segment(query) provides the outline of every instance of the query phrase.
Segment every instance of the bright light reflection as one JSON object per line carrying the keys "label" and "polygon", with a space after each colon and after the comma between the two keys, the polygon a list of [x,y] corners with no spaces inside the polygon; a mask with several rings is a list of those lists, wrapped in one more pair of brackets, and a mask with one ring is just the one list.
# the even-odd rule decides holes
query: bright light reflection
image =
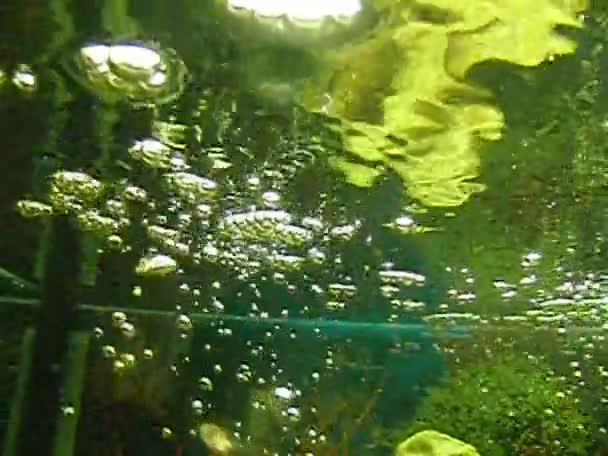
{"label": "bright light reflection", "polygon": [[156,51],[143,47],[131,45],[115,45],[110,48],[110,58],[114,64],[128,66],[144,70],[150,69],[161,63],[161,57]]}
{"label": "bright light reflection", "polygon": [[328,16],[337,17],[348,17],[353,16],[361,10],[361,0],[228,0],[229,7],[251,10],[262,16],[271,17],[279,17],[284,15],[297,20],[312,21],[321,19]]}

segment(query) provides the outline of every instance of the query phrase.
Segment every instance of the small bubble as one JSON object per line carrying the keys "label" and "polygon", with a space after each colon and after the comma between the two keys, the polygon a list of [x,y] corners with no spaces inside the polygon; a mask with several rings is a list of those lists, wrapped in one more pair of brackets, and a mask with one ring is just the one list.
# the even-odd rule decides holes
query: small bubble
{"label": "small bubble", "polygon": [[124,353],[120,355],[120,360],[123,364],[125,368],[131,368],[135,366],[136,360],[135,356],[133,354],[129,353]]}
{"label": "small bubble", "polygon": [[219,328],[217,333],[223,336],[231,336],[232,334],[232,329],[228,328]]}
{"label": "small bubble", "polygon": [[213,389],[213,382],[207,377],[201,377],[199,380],[199,386],[202,390],[207,391],[212,391]]}
{"label": "small bubble", "polygon": [[256,188],[260,185],[260,181],[259,177],[255,176],[252,176],[247,179],[247,183],[250,187],[255,188]]}
{"label": "small bubble", "polygon": [[300,417],[300,410],[296,407],[292,406],[287,408],[287,415],[291,421],[299,421]]}
{"label": "small bubble", "polygon": [[136,332],[135,327],[132,323],[128,322],[125,322],[120,325],[120,330],[123,336],[127,338],[132,338],[135,336]]}
{"label": "small bubble", "polygon": [[160,254],[159,255],[149,256],[141,258],[135,270],[137,275],[148,277],[160,277],[165,276],[174,272],[177,270],[177,264],[175,260],[169,256]]}
{"label": "small bubble", "polygon": [[538,252],[531,252],[526,255],[523,258],[522,262],[522,266],[527,267],[533,266],[539,263],[539,262],[542,258],[542,254]]}
{"label": "small bubble", "polygon": [[141,203],[145,203],[147,200],[147,193],[144,189],[131,185],[122,191],[122,196],[125,200],[133,202]]}
{"label": "small bubble", "polygon": [[203,408],[204,410],[203,402],[200,400],[197,399],[192,401],[192,408],[195,414],[200,416],[201,415],[203,414]]}
{"label": "small bubble", "polygon": [[273,206],[277,204],[280,200],[281,199],[280,195],[276,192],[272,191],[267,191],[269,192],[265,192],[262,196],[264,203],[268,206]]}
{"label": "small bubble", "polygon": [[12,81],[15,86],[19,89],[25,92],[31,92],[35,90],[37,85],[37,77],[33,72],[30,66],[25,64],[21,64],[17,66],[17,67],[13,75]]}
{"label": "small bubble", "polygon": [[114,250],[120,250],[123,248],[124,244],[123,239],[118,235],[115,234],[108,236],[106,240],[106,245],[107,243],[108,247]]}
{"label": "small bubble", "polygon": [[192,323],[190,319],[187,315],[183,314],[178,317],[177,322],[177,326],[180,331],[182,331],[186,332],[192,330]]}
{"label": "small bubble", "polygon": [[119,327],[124,323],[127,321],[127,315],[123,312],[114,312],[112,315],[112,322],[113,326],[118,328]]}
{"label": "small bubble", "polygon": [[104,345],[102,348],[102,353],[105,358],[114,358],[116,355],[116,348],[110,345]]}
{"label": "small bubble", "polygon": [[250,381],[251,381],[253,375],[251,371],[249,366],[245,364],[242,364],[239,368],[239,369],[237,373],[237,380],[242,383],[246,383]]}
{"label": "small bubble", "polygon": [[164,426],[161,430],[161,437],[164,439],[169,439],[173,437],[173,431],[168,427]]}
{"label": "small bubble", "polygon": [[278,398],[286,400],[288,400],[292,399],[295,395],[294,391],[291,389],[287,387],[276,387],[274,391],[274,395]]}

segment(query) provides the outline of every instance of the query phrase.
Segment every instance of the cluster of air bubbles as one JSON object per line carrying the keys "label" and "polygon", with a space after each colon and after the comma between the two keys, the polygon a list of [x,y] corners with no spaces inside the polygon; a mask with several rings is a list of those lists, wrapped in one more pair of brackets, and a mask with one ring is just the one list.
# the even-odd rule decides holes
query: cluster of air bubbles
{"label": "cluster of air bubbles", "polygon": [[175,152],[172,148],[155,138],[147,138],[135,141],[128,151],[130,157],[135,160],[140,162],[144,165],[154,169],[165,170],[172,170],[177,172],[182,171],[188,168],[184,156]]}
{"label": "cluster of air bubbles", "polygon": [[154,357],[154,352],[152,348],[144,348],[138,351],[134,350],[134,343],[137,339],[138,333],[134,322],[130,320],[125,312],[121,311],[114,311],[111,316],[107,331],[100,327],[94,328],[93,333],[96,338],[105,342],[101,346],[100,352],[102,357],[111,361],[113,370],[118,376],[137,368],[138,364],[138,360],[151,361]]}
{"label": "cluster of air bubbles", "polygon": [[[478,282],[472,269],[465,267],[447,267],[446,272],[452,277],[452,286],[447,291],[447,300],[439,305],[437,313],[425,316],[425,320],[442,325],[462,323],[474,327],[487,326],[504,327],[520,327],[551,330],[563,335],[579,331],[608,330],[608,302],[606,298],[606,276],[597,272],[587,272],[575,266],[569,267],[568,257],[549,258],[538,250],[531,250],[521,254],[519,275],[511,273],[508,281],[505,277],[496,277],[487,288],[487,284]],[[498,304],[485,309],[483,313],[479,312],[482,296],[484,301],[497,298]],[[569,256],[572,252],[567,249],[564,254]]]}
{"label": "cluster of air bubbles", "polygon": [[136,274],[147,277],[158,276],[163,276],[175,272],[177,269],[177,262],[170,256],[162,254],[157,254],[155,255],[151,255],[141,258],[135,269]]}
{"label": "cluster of air bubbles", "polygon": [[[104,181],[81,171],[60,170],[50,176],[48,198],[43,201],[24,199],[16,204],[21,216],[33,219],[54,216],[70,216],[83,232],[93,234],[108,248],[124,252],[131,251],[131,231],[145,237],[133,272],[141,282],[133,288],[133,297],[140,298],[148,280],[177,275],[180,298],[187,297],[172,307],[170,325],[178,336],[185,337],[194,331],[194,313],[223,314],[232,301],[223,298],[222,282],[210,280],[211,286],[188,283],[188,273],[197,276],[196,266],[218,266],[222,272],[237,272],[238,278],[249,282],[247,313],[261,320],[271,318],[271,312],[264,307],[262,292],[250,278],[257,273],[293,292],[295,279],[305,282],[311,292],[322,301],[323,310],[338,312],[349,310],[349,304],[359,293],[357,281],[346,272],[333,275],[329,280],[316,280],[315,274],[334,267],[350,270],[343,262],[339,248],[361,234],[362,222],[345,216],[330,217],[315,209],[305,214],[291,210],[282,188],[283,180],[292,178],[299,169],[314,161],[314,154],[302,147],[281,162],[279,170],[257,172],[245,177],[245,190],[241,192],[221,173],[232,165],[221,146],[193,152],[186,145],[186,136],[201,134],[196,128],[169,121],[154,119],[150,136],[135,138],[124,152],[125,159],[149,179],[133,182],[131,177],[115,182]],[[111,44],[95,43],[83,47],[69,64],[71,72],[79,82],[102,100],[115,103],[125,100],[136,107],[169,102],[181,94],[187,77],[186,68],[173,51],[150,45],[126,43]],[[299,422],[303,411],[303,393],[295,384],[283,380],[283,361],[271,348],[274,336],[282,331],[291,342],[298,343],[307,337],[303,331],[271,324],[261,341],[252,342],[247,349],[250,356],[230,368],[220,360],[211,361],[209,372],[198,377],[198,388],[190,403],[196,419],[206,419],[209,406],[205,401],[226,376],[245,386],[265,390],[267,406],[276,408],[286,423]],[[108,325],[95,330],[96,337],[102,340],[102,356],[111,361],[115,373],[122,374],[148,361],[162,359],[156,346],[133,348],[140,340],[157,334],[145,334],[151,329],[132,319],[127,310],[113,312]],[[378,271],[365,270],[376,279],[382,296],[390,303],[389,321],[426,313],[428,304],[407,298],[408,289],[427,286],[428,279],[421,273],[402,269],[397,265],[385,262]],[[226,429],[210,422],[202,422],[195,431],[206,446],[217,454],[226,454],[233,450],[236,439]],[[322,352],[324,364],[309,372],[308,381],[318,386],[325,372],[339,369],[341,356],[329,348]],[[417,234],[435,230],[420,223],[410,214],[403,214],[385,226],[405,234]],[[235,339],[239,331],[222,322],[211,326],[215,336]],[[277,312],[286,322],[301,311],[286,303]],[[310,440],[322,443],[327,437],[321,430],[310,428],[306,431]],[[262,377],[257,363],[267,359],[272,372]],[[521,262],[531,270],[540,260],[528,255]],[[194,164],[201,155],[209,159],[204,170]],[[439,317],[457,320],[456,316],[442,309]],[[162,431],[164,438],[171,438],[174,432],[167,426]],[[472,274],[463,270],[468,286],[473,287]],[[208,344],[201,348],[210,354],[219,348]],[[466,293],[457,292],[458,299],[466,300]],[[322,338],[320,328],[312,336]]]}
{"label": "cluster of air bubbles", "polygon": [[120,199],[110,199],[106,201],[105,206],[101,203],[106,187],[98,180],[83,172],[61,170],[54,173],[50,178],[50,188],[47,202],[25,199],[17,202],[16,209],[24,218],[34,218],[47,217],[52,215],[73,217],[81,231],[92,233],[104,242],[106,246],[122,249],[123,244],[121,235],[130,224],[128,209],[129,199],[135,199],[142,196],[133,188],[127,186]]}
{"label": "cluster of air bubbles", "polygon": [[111,103],[126,101],[135,106],[150,106],[167,103],[174,100],[181,95],[188,80],[188,69],[173,49],[162,48],[155,43],[131,43],[127,42],[109,43],[89,43],[81,47],[75,55],[65,61],[65,66],[69,72],[80,84],[102,100]]}
{"label": "cluster of air bubbles", "polygon": [[[333,281],[320,286],[310,274],[322,273],[323,268],[343,264],[338,246],[351,240],[361,231],[361,221],[343,216],[331,218],[313,212],[306,215],[293,213],[279,189],[254,175],[247,177],[248,191],[254,198],[234,193],[234,186],[218,178],[203,174],[189,164],[189,156],[178,149],[182,128],[171,129],[168,123],[158,123],[155,127],[160,138],[135,140],[126,153],[145,169],[154,170],[159,186],[152,192],[125,179],[113,182],[103,182],[81,171],[59,171],[50,176],[48,201],[21,200],[16,207],[24,217],[33,218],[54,215],[72,216],[82,230],[96,235],[105,248],[131,251],[130,226],[136,221],[145,232],[147,246],[135,266],[134,273],[141,277],[161,277],[184,272],[180,264],[198,265],[213,264],[237,273],[240,280],[248,281],[252,275],[263,271],[266,277],[286,287],[290,293],[296,292],[295,278],[302,277],[308,290],[325,302],[325,310],[344,311],[358,292],[357,285],[349,276],[335,277]],[[406,298],[406,289],[425,285],[426,278],[418,273],[399,269],[386,263],[380,271],[370,271],[377,274],[381,293],[390,303],[392,312],[388,320],[397,321],[402,314],[420,313],[425,310],[425,304]],[[193,288],[190,310],[224,313],[224,303],[213,294],[203,303],[196,294],[201,289]],[[269,317],[265,310],[252,302],[251,314],[261,317]],[[164,191],[165,200],[158,198],[158,188]],[[307,306],[300,310],[302,314],[310,311]],[[419,225],[401,221],[411,227]],[[189,331],[181,328],[185,335]]]}
{"label": "cluster of air bubbles", "polygon": [[276,272],[275,278],[281,282],[284,273],[299,271],[306,266],[318,266],[327,262],[326,248],[332,243],[351,240],[360,225],[356,222],[337,226],[329,224],[320,217],[306,216],[297,216],[282,207],[280,194],[274,191],[266,191],[259,189],[263,202],[262,207],[232,208],[218,219],[217,234],[214,238],[206,241],[201,250],[208,258],[212,258],[217,262],[247,274],[267,268]]}
{"label": "cluster of air bubbles", "polygon": [[218,185],[214,180],[189,172],[172,172],[164,175],[165,182],[169,190],[180,197],[192,203],[203,201],[216,195],[218,189]]}

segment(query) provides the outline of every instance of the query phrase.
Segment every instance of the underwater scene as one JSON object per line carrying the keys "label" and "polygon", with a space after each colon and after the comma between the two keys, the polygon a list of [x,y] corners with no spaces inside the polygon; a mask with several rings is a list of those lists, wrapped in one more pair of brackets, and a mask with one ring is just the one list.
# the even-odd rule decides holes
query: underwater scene
{"label": "underwater scene", "polygon": [[581,0],[61,0],[13,0],[0,4],[0,448],[4,456],[608,456],[608,2]]}

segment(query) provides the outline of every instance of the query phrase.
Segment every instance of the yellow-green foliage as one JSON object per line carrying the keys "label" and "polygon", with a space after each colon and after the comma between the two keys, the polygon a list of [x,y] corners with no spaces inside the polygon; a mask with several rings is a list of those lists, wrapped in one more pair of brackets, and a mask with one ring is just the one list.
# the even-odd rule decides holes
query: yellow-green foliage
{"label": "yellow-green foliage", "polygon": [[530,67],[575,50],[575,43],[555,31],[556,26],[580,27],[577,15],[587,7],[585,0],[511,0],[472,0],[457,2],[449,0],[396,1],[376,0],[371,4],[383,18],[374,31],[359,42],[328,50],[322,57],[322,69],[299,95],[300,102],[310,109],[326,112],[342,120],[341,131],[351,155],[335,157],[332,163],[356,186],[370,186],[380,173],[379,167],[389,167],[401,176],[410,195],[428,205],[451,206],[460,204],[474,193],[484,189],[483,185],[472,181],[479,173],[478,142],[499,140],[504,123],[502,111],[492,104],[492,95],[482,88],[471,85],[464,79],[473,65],[492,60],[499,60]]}
{"label": "yellow-green foliage", "polygon": [[430,430],[422,431],[410,437],[398,446],[395,452],[395,456],[480,456],[474,447],[454,438],[436,431]]}

